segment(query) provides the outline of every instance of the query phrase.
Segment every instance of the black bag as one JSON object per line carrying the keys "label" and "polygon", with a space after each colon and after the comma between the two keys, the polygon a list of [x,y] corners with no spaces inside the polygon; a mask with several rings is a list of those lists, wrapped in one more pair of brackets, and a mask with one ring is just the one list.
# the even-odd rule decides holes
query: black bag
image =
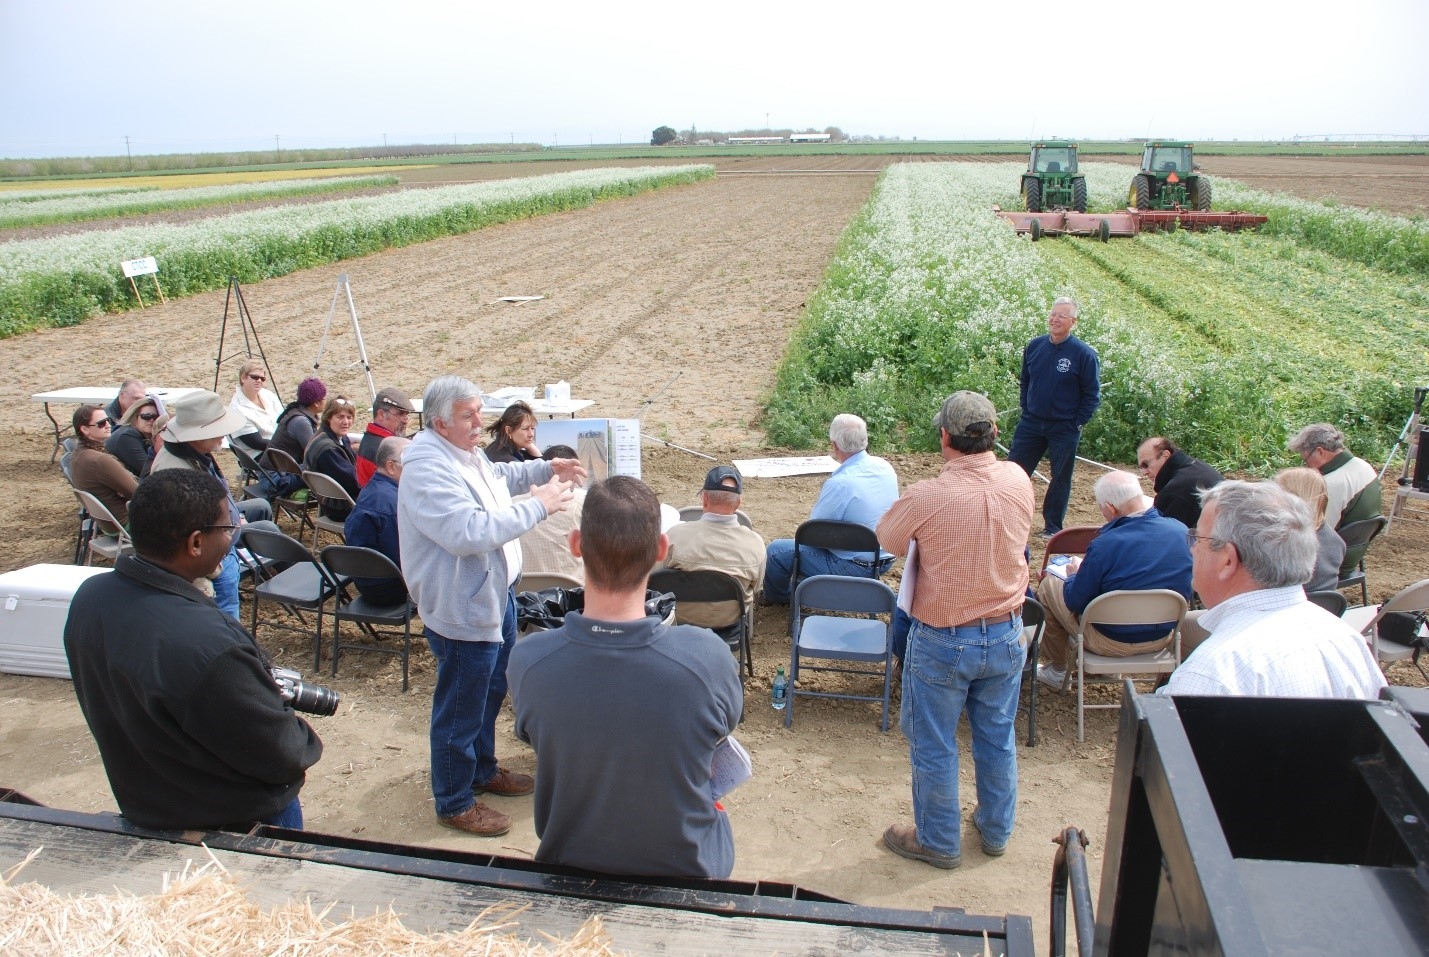
{"label": "black bag", "polygon": [[1384,615],[1377,625],[1378,636],[1382,639],[1413,648],[1412,662],[1425,678],[1429,681],[1429,674],[1420,663],[1420,657],[1429,647],[1429,639],[1421,634],[1429,614],[1422,612],[1391,612]]}
{"label": "black bag", "polygon": [[[516,596],[518,628],[554,629],[563,625],[565,616],[568,612],[584,610],[584,588],[552,588],[534,592],[520,592]],[[676,603],[674,595],[647,589],[645,607],[647,615],[657,615],[666,622],[671,622]]]}

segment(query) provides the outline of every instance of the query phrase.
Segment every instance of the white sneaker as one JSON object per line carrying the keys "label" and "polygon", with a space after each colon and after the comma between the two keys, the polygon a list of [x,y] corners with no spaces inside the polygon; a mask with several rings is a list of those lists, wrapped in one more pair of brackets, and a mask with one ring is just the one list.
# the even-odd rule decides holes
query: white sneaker
{"label": "white sneaker", "polygon": [[1062,690],[1066,675],[1064,671],[1055,668],[1047,664],[1042,664],[1037,667],[1036,677],[1038,681],[1058,691]]}

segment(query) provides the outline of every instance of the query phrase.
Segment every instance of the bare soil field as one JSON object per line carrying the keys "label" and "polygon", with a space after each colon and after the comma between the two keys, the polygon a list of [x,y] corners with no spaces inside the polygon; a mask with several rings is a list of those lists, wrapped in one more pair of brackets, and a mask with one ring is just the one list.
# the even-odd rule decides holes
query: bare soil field
{"label": "bare soil field", "polygon": [[[488,387],[566,381],[603,416],[640,416],[644,432],[722,461],[767,454],[758,417],[776,365],[846,223],[865,201],[882,157],[790,158],[787,162],[722,160],[718,179],[387,252],[243,288],[282,394],[311,372],[339,273],[349,274],[376,382],[417,391],[435,374],[460,371]],[[747,720],[738,733],[754,757],[756,777],[727,799],[737,839],[736,878],[787,881],[864,904],[1032,914],[1040,940],[1046,933],[1052,837],[1070,823],[1088,831],[1094,882],[1100,867],[1116,733],[1114,710],[1090,714],[1085,745],[1076,744],[1074,702],[1053,692],[1038,695],[1038,746],[1022,749],[1017,833],[1005,858],[986,859],[971,840],[960,870],[945,872],[896,857],[880,846],[885,826],[912,818],[907,746],[896,727],[880,735],[876,706],[801,700],[791,731],[768,705],[770,679],[789,652],[783,609],[760,609],[754,646],[756,676],[746,684]],[[0,341],[0,358],[12,381],[0,474],[16,505],[0,514],[0,570],[69,559],[77,511],[58,469],[48,463],[53,437],[32,393],[69,386],[112,384],[134,373],[154,385],[212,385],[225,294],[217,292],[85,324]],[[312,719],[327,747],[302,794],[309,828],[325,832],[517,856],[535,852],[530,799],[493,799],[517,820],[511,834],[488,842],[442,829],[432,813],[426,734],[434,669],[425,647],[413,651],[412,691],[401,694],[396,663],[382,656],[346,655],[339,676],[312,675],[344,695],[338,716]],[[0,675],[0,783],[50,805],[89,811],[115,808],[98,757],[67,681]],[[787,537],[807,515],[821,477],[750,481],[744,505],[765,538]],[[1424,575],[1423,525],[1405,521],[1376,543],[1369,562],[1372,595],[1381,598]],[[643,475],[666,503],[691,504],[710,461],[690,453],[648,442]],[[344,303],[320,372],[334,391],[365,397]],[[282,664],[311,667],[311,638],[279,629],[282,615],[263,615],[259,640]],[[509,711],[499,723],[499,749],[510,767],[532,771],[535,756],[512,737]],[[479,165],[433,168],[434,175],[532,175],[556,166]],[[1090,487],[1096,468],[1079,469],[1069,522],[1093,522]],[[904,485],[936,473],[936,456],[894,456]],[[964,730],[962,808],[969,813],[975,798]],[[223,366],[219,393],[232,394],[238,364]],[[498,301],[503,295],[544,295],[542,300],[516,306]],[[1429,170],[1414,180],[1422,209]],[[225,355],[242,350],[231,324]],[[1391,678],[1408,684],[1413,671],[1402,666]],[[1291,182],[1276,167],[1267,182]]]}

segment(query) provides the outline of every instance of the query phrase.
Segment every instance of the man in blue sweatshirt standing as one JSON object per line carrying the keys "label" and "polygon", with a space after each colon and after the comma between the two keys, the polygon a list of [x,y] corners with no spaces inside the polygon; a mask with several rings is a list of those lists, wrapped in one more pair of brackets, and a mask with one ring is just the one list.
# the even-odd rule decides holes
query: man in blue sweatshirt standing
{"label": "man in blue sweatshirt standing", "polygon": [[1044,539],[1061,530],[1070,496],[1072,475],[1081,432],[1100,404],[1099,362],[1096,351],[1073,335],[1079,311],[1076,301],[1062,296],[1055,300],[1048,319],[1048,335],[1036,337],[1025,346],[1020,376],[1020,416],[1008,457],[1031,475],[1044,455],[1049,459],[1051,478],[1043,503]]}

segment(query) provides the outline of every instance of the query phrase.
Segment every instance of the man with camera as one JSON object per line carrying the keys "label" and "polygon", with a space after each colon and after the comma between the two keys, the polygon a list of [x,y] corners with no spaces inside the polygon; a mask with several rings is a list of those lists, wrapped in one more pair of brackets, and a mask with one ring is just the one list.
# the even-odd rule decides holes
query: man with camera
{"label": "man with camera", "polygon": [[247,631],[194,585],[222,563],[236,530],[224,485],[207,473],[178,469],[155,473],[139,485],[130,503],[130,531],[136,555],[119,557],[113,573],[91,577],[75,593],[63,635],[77,700],[94,736],[121,814],[138,826],[159,829],[208,829],[259,822],[301,829],[303,816],[298,798],[307,770],[321,757],[322,744],[310,726],[291,708],[292,681],[284,688],[273,678],[265,657]]}

